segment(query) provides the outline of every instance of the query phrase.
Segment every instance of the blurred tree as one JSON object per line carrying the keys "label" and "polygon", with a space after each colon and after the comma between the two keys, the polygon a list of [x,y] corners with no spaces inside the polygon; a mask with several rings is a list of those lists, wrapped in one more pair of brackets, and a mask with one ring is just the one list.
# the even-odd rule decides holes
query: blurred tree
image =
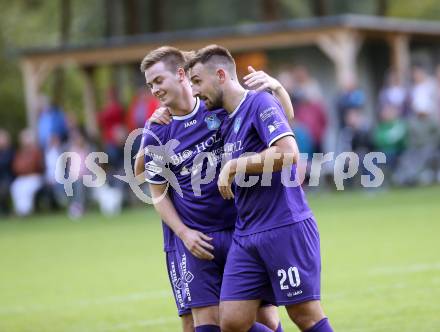
{"label": "blurred tree", "polygon": [[[317,0],[305,1],[299,1],[281,0],[281,5],[282,3],[284,15],[288,17],[289,18],[303,18],[313,16],[319,16],[315,14],[314,13],[314,2]],[[326,4],[327,0],[321,0]]]}
{"label": "blurred tree", "polygon": [[278,20],[280,17],[279,13],[280,5],[278,0],[262,0],[261,11],[262,9],[262,16],[264,21],[271,21]]}
{"label": "blurred tree", "polygon": [[[64,46],[68,44],[70,37],[71,13],[71,0],[59,0],[59,8],[60,12],[59,19],[59,24],[60,28],[59,35],[59,45]],[[64,72],[62,66],[56,70],[54,74],[53,87],[53,102],[58,105],[62,105],[64,97]]]}
{"label": "blurred tree", "polygon": [[139,11],[139,1],[137,0],[125,0],[123,3],[124,7],[125,29],[125,34],[128,35],[135,35],[140,33],[141,32],[140,25],[140,17],[141,13]]}
{"label": "blurred tree", "polygon": [[8,130],[13,136],[15,138],[19,130],[26,125],[26,115],[24,107],[24,100],[21,77],[21,74],[18,67],[11,58],[6,56],[4,50],[4,43],[3,36],[0,34],[0,71],[2,79],[0,79],[0,127]]}
{"label": "blurred tree", "polygon": [[[144,1],[138,0],[124,0],[123,15],[125,24],[124,29],[124,35],[131,36],[139,35],[148,31],[143,31],[142,21],[148,19],[152,20],[154,24],[150,26],[153,30],[161,27],[163,23],[161,19],[160,13],[164,0],[154,2],[156,6],[149,8],[153,10],[150,15],[142,11]],[[133,83],[138,82],[142,76],[139,70],[139,63],[135,62],[122,67],[118,73],[122,75],[122,71],[126,70],[126,75],[128,78],[128,84],[122,84],[124,76],[118,76],[117,88],[119,95],[122,89],[120,87],[126,88],[130,85],[130,94],[133,94]],[[153,14],[157,14],[159,16],[153,19]]]}
{"label": "blurred tree", "polygon": [[161,0],[163,1],[150,1],[148,10],[148,14],[150,14],[146,16],[148,17],[151,23],[150,27],[151,26],[150,30],[153,32],[163,31],[164,30],[165,22],[165,16],[166,0]]}
{"label": "blurred tree", "polygon": [[328,15],[328,1],[326,0],[313,0],[311,3],[311,4],[313,8],[313,12],[314,16],[324,16]]}
{"label": "blurred tree", "polygon": [[117,34],[117,28],[118,24],[117,15],[118,12],[116,6],[116,1],[114,0],[106,0],[102,2],[104,8],[103,12],[105,13],[104,18],[105,16],[104,31],[104,38],[110,38]]}
{"label": "blurred tree", "polygon": [[376,15],[381,16],[387,16],[388,11],[388,7],[389,3],[388,0],[377,0],[377,6]]}
{"label": "blurred tree", "polygon": [[[104,32],[103,37],[108,40],[114,37],[119,36],[124,34],[124,26],[123,3],[119,0],[103,0],[102,3],[105,15],[104,20]],[[116,91],[120,91],[121,72],[122,68],[118,65],[116,66],[112,66],[109,68],[110,74],[110,84],[114,85]],[[94,81],[95,73],[95,68],[90,67],[86,69],[86,74],[91,76]],[[106,91],[100,94],[106,97]],[[107,90],[109,83],[108,83],[104,90]]]}
{"label": "blurred tree", "polygon": [[439,20],[440,18],[440,5],[438,0],[420,0],[416,1],[408,0],[388,0],[388,15],[390,16],[411,18]]}
{"label": "blurred tree", "polygon": [[327,0],[328,4],[329,11],[328,15],[338,15],[348,13],[361,14],[374,15],[376,10],[376,4],[377,0],[358,1],[342,0]]}

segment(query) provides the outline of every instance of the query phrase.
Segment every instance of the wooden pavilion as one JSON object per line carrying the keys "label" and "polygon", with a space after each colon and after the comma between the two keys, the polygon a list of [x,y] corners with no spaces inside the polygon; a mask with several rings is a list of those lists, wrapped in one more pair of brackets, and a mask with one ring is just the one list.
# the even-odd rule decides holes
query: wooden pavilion
{"label": "wooden pavilion", "polygon": [[83,72],[84,84],[83,94],[86,128],[90,135],[95,135],[97,131],[95,116],[96,108],[96,99],[92,76],[94,68],[99,66],[140,62],[147,52],[162,45],[172,45],[185,50],[195,49],[214,43],[227,47],[233,54],[260,51],[315,45],[334,63],[335,79],[340,87],[345,81],[357,78],[352,74],[357,72],[357,65],[359,50],[363,43],[369,39],[380,40],[388,46],[389,64],[402,77],[407,76],[410,65],[410,42],[414,40],[425,40],[431,42],[440,42],[440,23],[371,16],[351,15],[342,15],[252,24],[229,27],[154,33],[133,37],[109,39],[88,44],[48,48],[36,48],[23,50],[21,54],[21,65],[25,90],[28,124],[35,129],[38,113],[38,97],[41,86],[53,70],[61,66],[74,64]]}

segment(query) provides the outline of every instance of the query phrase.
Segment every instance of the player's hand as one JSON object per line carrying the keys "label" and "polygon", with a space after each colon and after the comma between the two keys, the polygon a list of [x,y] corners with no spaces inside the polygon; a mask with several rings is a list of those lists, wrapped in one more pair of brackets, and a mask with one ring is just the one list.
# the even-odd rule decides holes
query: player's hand
{"label": "player's hand", "polygon": [[248,66],[248,71],[251,73],[244,77],[244,84],[251,89],[258,91],[262,91],[268,89],[272,91],[276,91],[278,89],[282,87],[280,82],[263,71],[256,71],[252,66]]}
{"label": "player's hand", "polygon": [[170,123],[171,123],[172,119],[171,113],[169,112],[168,108],[164,107],[158,107],[151,116],[148,121],[151,123],[156,123],[162,125],[166,125]]}
{"label": "player's hand", "polygon": [[229,160],[224,166],[221,171],[219,175],[218,182],[218,186],[220,193],[223,198],[228,200],[234,198],[234,194],[233,194],[231,186],[234,179],[235,173],[234,160]]}
{"label": "player's hand", "polygon": [[187,249],[196,257],[200,259],[206,260],[210,260],[214,259],[214,255],[210,251],[214,251],[214,247],[208,242],[212,241],[212,238],[198,231],[188,228],[183,231],[180,237],[184,244]]}

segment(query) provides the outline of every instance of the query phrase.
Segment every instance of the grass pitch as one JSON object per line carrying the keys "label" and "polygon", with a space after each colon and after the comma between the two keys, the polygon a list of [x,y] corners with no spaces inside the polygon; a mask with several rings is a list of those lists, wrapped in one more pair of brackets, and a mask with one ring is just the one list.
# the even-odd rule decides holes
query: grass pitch
{"label": "grass pitch", "polygon": [[[153,208],[125,211],[120,217],[106,218],[92,212],[80,221],[74,222],[63,215],[38,216],[23,220],[8,219],[0,221],[0,332],[34,332],[161,331],[180,331],[165,269],[160,225]],[[440,331],[440,187],[374,193],[348,192],[309,195],[309,201],[319,222],[323,259],[323,306],[336,331],[371,332]],[[288,320],[283,308],[280,309],[285,331],[297,331]]]}

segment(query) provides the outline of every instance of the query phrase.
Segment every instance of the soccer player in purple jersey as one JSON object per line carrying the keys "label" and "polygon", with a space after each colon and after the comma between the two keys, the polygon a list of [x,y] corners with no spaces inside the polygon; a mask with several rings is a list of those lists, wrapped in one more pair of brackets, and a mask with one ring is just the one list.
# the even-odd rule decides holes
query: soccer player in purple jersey
{"label": "soccer player in purple jersey", "polygon": [[[194,332],[194,323],[190,307],[186,307],[183,299],[182,284],[182,280],[180,272],[180,261],[176,251],[175,244],[174,233],[166,224],[162,222],[163,234],[163,241],[164,245],[163,249],[165,253],[166,264],[168,275],[177,309],[178,314],[181,319],[182,331],[185,332]],[[134,173],[136,177],[141,176],[145,170],[144,155],[141,158],[137,157],[135,161],[135,169]],[[140,152],[137,156],[141,156]]]}
{"label": "soccer player in purple jersey", "polygon": [[[299,152],[294,136],[277,100],[267,92],[246,91],[238,82],[234,60],[227,49],[216,45],[210,45],[198,51],[186,65],[189,70],[194,95],[204,101],[206,106],[211,109],[224,108],[229,114],[221,126],[225,155],[229,160],[224,165],[218,179],[219,190],[226,201],[234,197],[238,215],[235,232],[225,268],[221,293],[220,314],[222,332],[247,331],[255,319],[255,315],[264,294],[272,293],[275,304],[286,307],[289,317],[302,331],[325,332],[333,331],[322,309],[320,302],[320,275],[321,269],[319,233],[313,216],[301,187],[291,181],[295,176]],[[250,84],[259,84],[259,78],[251,79]],[[230,188],[235,178],[234,189]]]}
{"label": "soccer player in purple jersey", "polygon": [[[175,248],[180,260],[180,280],[172,285],[182,291],[186,308],[191,308],[196,332],[215,332],[220,331],[219,325],[218,308],[223,272],[236,220],[236,212],[233,202],[223,200],[217,189],[216,180],[199,184],[198,195],[193,190],[192,175],[200,172],[205,179],[209,162],[218,170],[217,164],[223,151],[223,144],[220,134],[220,126],[227,114],[224,110],[208,111],[203,102],[193,97],[189,81],[183,68],[185,59],[181,51],[171,47],[162,47],[151,52],[142,60],[141,69],[145,74],[147,85],[164,106],[170,110],[173,120],[169,125],[151,124],[145,131],[142,146],[145,153],[145,167],[152,196],[156,200],[154,204],[162,219],[175,235]],[[250,331],[282,331],[276,309],[271,306],[259,309],[263,322],[270,322],[272,330],[258,323],[250,327]],[[204,161],[196,158],[203,152],[209,152],[211,157]]]}

